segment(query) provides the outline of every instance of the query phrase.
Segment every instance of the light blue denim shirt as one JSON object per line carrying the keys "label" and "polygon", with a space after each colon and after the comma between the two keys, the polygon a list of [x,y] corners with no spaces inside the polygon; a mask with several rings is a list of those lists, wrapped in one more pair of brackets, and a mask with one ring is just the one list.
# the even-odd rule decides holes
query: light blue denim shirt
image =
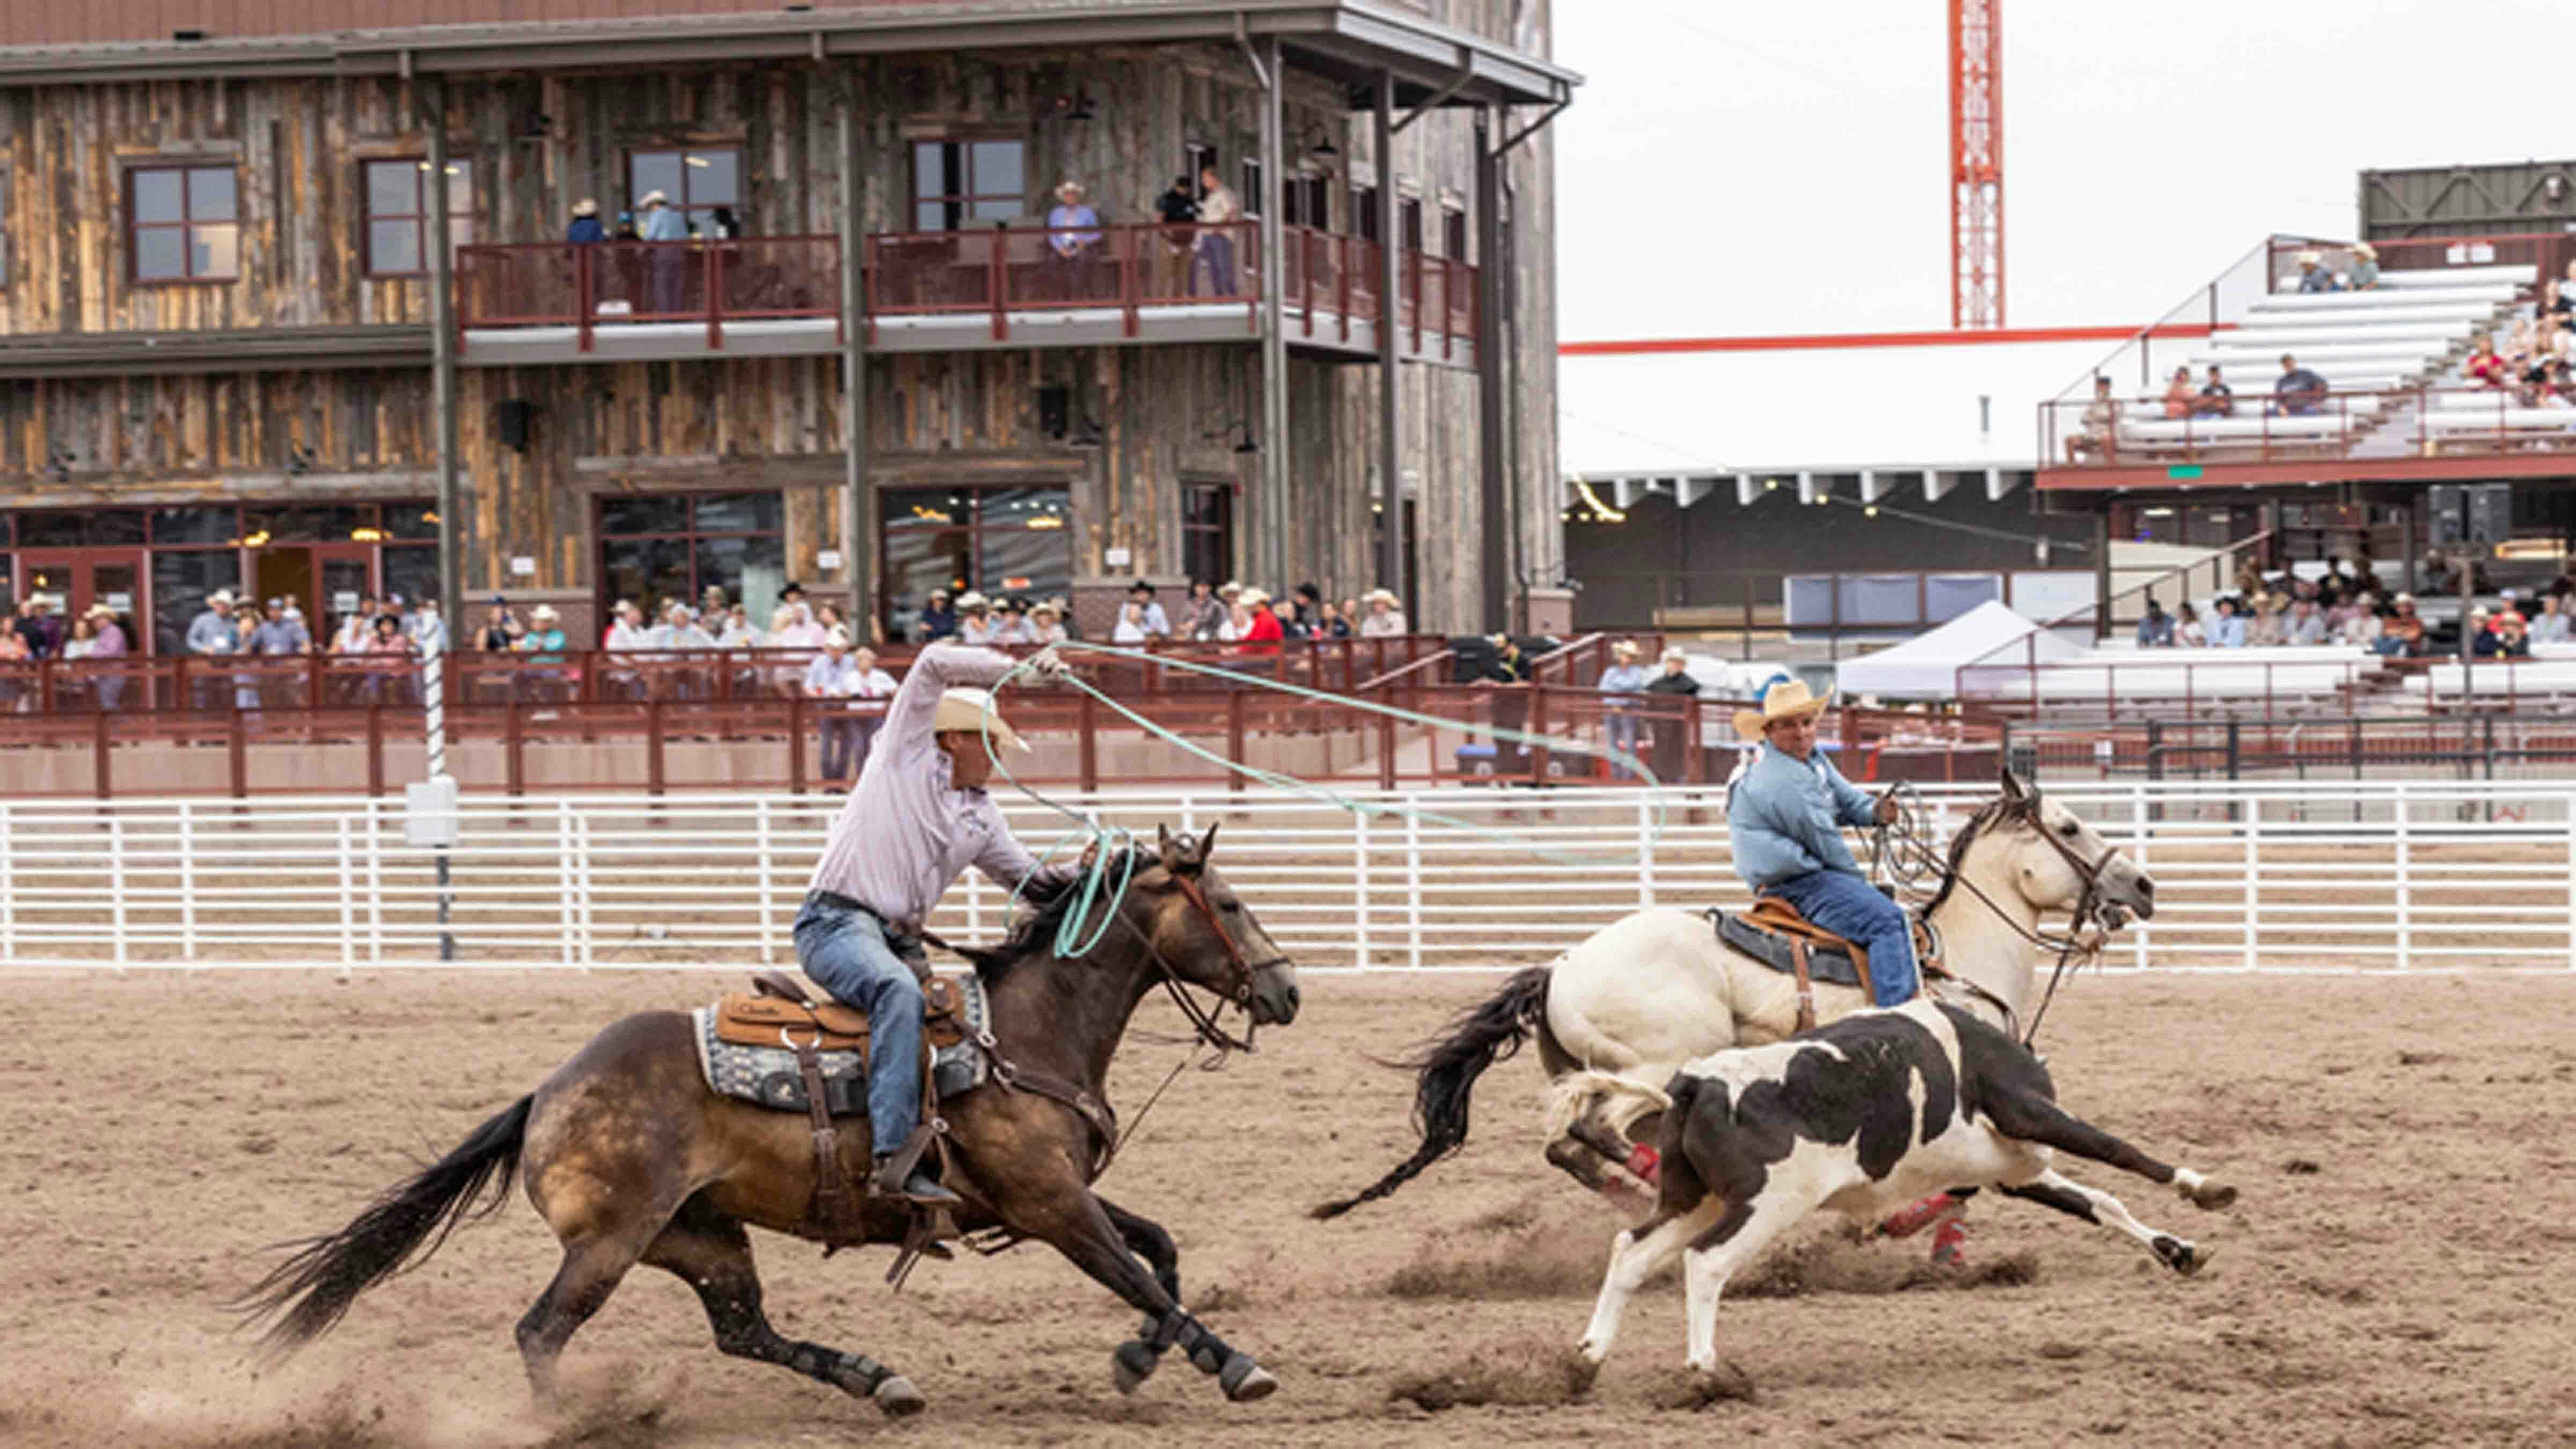
{"label": "light blue denim shirt", "polygon": [[1821,869],[1862,874],[1838,827],[1865,828],[1874,822],[1875,807],[1868,795],[1845,780],[1820,748],[1804,764],[1765,742],[1748,768],[1729,790],[1727,811],[1736,870],[1756,890]]}

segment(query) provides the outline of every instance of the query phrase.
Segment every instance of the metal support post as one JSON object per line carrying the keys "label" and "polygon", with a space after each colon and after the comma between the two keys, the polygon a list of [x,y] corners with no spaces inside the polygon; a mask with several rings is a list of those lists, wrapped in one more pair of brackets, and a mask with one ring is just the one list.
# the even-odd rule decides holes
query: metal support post
{"label": "metal support post", "polygon": [[1404,577],[1404,516],[1401,474],[1401,402],[1398,348],[1399,266],[1402,240],[1398,232],[1397,167],[1393,153],[1395,80],[1391,71],[1379,73],[1374,121],[1374,152],[1377,175],[1376,197],[1379,246],[1377,333],[1379,361],[1379,431],[1376,463],[1379,530],[1378,586],[1395,593],[1416,629],[1436,626],[1416,600],[1411,581]]}
{"label": "metal support post", "polygon": [[867,410],[865,286],[864,175],[855,80],[845,74],[835,87],[837,137],[842,181],[841,251],[844,486],[840,528],[844,565],[852,594],[852,619],[856,641],[882,640],[883,617],[873,588],[874,526],[868,467],[870,427]]}
{"label": "metal support post", "polygon": [[1287,351],[1284,310],[1286,277],[1284,218],[1283,70],[1279,40],[1270,36],[1259,43],[1263,89],[1260,108],[1261,196],[1255,199],[1259,206],[1262,327],[1260,372],[1262,384],[1260,478],[1256,557],[1264,571],[1264,586],[1284,592],[1293,586],[1295,572],[1289,473]]}
{"label": "metal support post", "polygon": [[[1475,206],[1477,234],[1476,358],[1480,405],[1479,488],[1481,533],[1482,613],[1476,627],[1527,630],[1526,587],[1536,581],[1514,574],[1515,567],[1526,562],[1513,556],[1514,523],[1509,500],[1511,397],[1505,385],[1506,348],[1500,345],[1503,279],[1501,209],[1503,157],[1491,146],[1496,110],[1482,106],[1475,115]],[[1515,592],[1519,594],[1519,612],[1515,612]]]}
{"label": "metal support post", "polygon": [[443,622],[451,632],[464,627],[459,466],[457,376],[453,257],[446,220],[450,212],[445,82],[438,76],[419,79],[421,118],[427,129],[428,186],[426,204],[433,223],[425,229],[428,237],[433,385],[433,416],[439,551],[439,595]]}

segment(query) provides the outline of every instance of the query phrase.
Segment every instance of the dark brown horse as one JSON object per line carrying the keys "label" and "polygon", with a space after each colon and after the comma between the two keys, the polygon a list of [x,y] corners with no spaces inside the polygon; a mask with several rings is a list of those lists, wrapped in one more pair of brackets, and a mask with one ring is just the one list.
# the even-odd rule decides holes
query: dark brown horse
{"label": "dark brown horse", "polygon": [[[252,1311],[278,1315],[268,1342],[292,1350],[330,1329],[362,1291],[428,1255],[461,1220],[502,1207],[514,1171],[565,1249],[558,1273],[517,1326],[517,1341],[538,1399],[551,1403],[559,1352],[638,1261],[675,1273],[700,1295],[722,1352],[783,1365],[902,1415],[925,1405],[909,1380],[867,1357],[780,1336],[765,1318],[746,1225],[822,1240],[806,1223],[817,1167],[807,1117],[719,1097],[705,1083],[688,1014],[650,1011],[613,1023],[528,1095],[482,1125],[445,1158],[385,1194],[340,1232],[307,1242],[252,1292]],[[1207,861],[1216,830],[1198,842],[1164,833],[1158,852],[1136,851],[1133,878],[1092,949],[1069,959],[1053,949],[1073,893],[1040,906],[999,948],[968,953],[990,993],[994,1054],[1027,1079],[1047,1079],[1104,1104],[1109,1063],[1138,1004],[1166,981],[1201,986],[1244,1008],[1255,1023],[1289,1023],[1300,1005],[1293,967]],[[1108,1145],[1090,1117],[1048,1096],[992,1082],[939,1105],[958,1151],[949,1185],[968,1200],[958,1225],[1048,1243],[1146,1317],[1147,1327],[1113,1355],[1117,1386],[1132,1393],[1174,1344],[1238,1402],[1267,1396],[1277,1381],[1180,1308],[1176,1247],[1161,1226],[1097,1197],[1089,1187]],[[902,1206],[869,1199],[861,1225],[832,1239],[843,1244],[902,1242],[909,1220]],[[846,1161],[870,1161],[864,1114],[842,1123]]]}

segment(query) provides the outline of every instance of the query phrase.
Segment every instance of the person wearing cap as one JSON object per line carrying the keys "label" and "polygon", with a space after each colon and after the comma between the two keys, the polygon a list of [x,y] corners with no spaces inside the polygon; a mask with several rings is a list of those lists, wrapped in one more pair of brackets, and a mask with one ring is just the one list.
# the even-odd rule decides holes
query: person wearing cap
{"label": "person wearing cap", "polygon": [[[1644,702],[1642,693],[1653,678],[1640,661],[1642,649],[1634,640],[1622,639],[1611,645],[1612,665],[1602,672],[1597,685],[1606,697],[1605,732],[1609,748],[1635,756],[1639,750],[1642,722],[1637,712]],[[1633,769],[1623,761],[1611,762],[1621,778],[1634,778]]]}
{"label": "person wearing cap", "polygon": [[1478,665],[1473,681],[1488,688],[1489,719],[1496,734],[1493,741],[1498,772],[1519,773],[1529,768],[1528,746],[1520,741],[1502,739],[1502,733],[1521,733],[1528,722],[1529,698],[1526,687],[1530,678],[1530,659],[1507,632],[1498,631],[1485,636],[1488,652]]}
{"label": "person wearing cap", "polygon": [[1149,639],[1165,639],[1171,637],[1172,631],[1167,614],[1156,598],[1156,590],[1148,580],[1138,578],[1130,585],[1129,598],[1141,606],[1141,626]]}
{"label": "person wearing cap", "polygon": [[1089,298],[1094,257],[1102,237],[1098,214],[1085,203],[1086,190],[1079,181],[1067,178],[1055,189],[1057,204],[1047,213],[1048,241],[1048,274],[1051,295],[1057,300],[1074,301]]}
{"label": "person wearing cap", "polygon": [[596,199],[584,198],[574,204],[571,213],[571,220],[566,231],[566,242],[575,245],[595,244],[606,240],[607,233],[599,218],[599,207]]}
{"label": "person wearing cap", "polygon": [[993,641],[994,625],[989,615],[989,600],[978,591],[970,590],[956,598],[956,607],[958,615],[957,636],[960,642],[981,647]]}
{"label": "person wearing cap", "polygon": [[1392,637],[1401,636],[1410,630],[1397,595],[1383,587],[1373,588],[1363,595],[1360,601],[1366,612],[1359,623],[1358,632],[1362,638]]}
{"label": "person wearing cap", "polygon": [[959,629],[959,618],[946,589],[933,589],[918,616],[918,639],[925,644],[956,636]]}
{"label": "person wearing cap", "polygon": [[[792,931],[799,961],[806,974],[835,999],[868,1012],[871,1034],[868,1110],[876,1163],[869,1182],[872,1194],[933,1206],[953,1206],[960,1200],[923,1169],[921,1128],[922,926],[950,885],[971,864],[1004,889],[1047,895],[1071,886],[1083,865],[1069,861],[1044,868],[1014,837],[996,802],[986,793],[995,751],[1028,749],[999,713],[989,689],[1014,670],[1015,660],[994,651],[943,642],[924,647],[891,700],[871,752],[831,831]],[[1026,661],[1040,679],[1055,680],[1064,668],[1051,649]]]}
{"label": "person wearing cap", "polygon": [[1738,710],[1733,719],[1740,737],[1759,743],[1727,788],[1727,814],[1736,870],[1756,894],[1783,897],[1811,924],[1852,941],[1867,954],[1871,998],[1877,1007],[1897,1006],[1917,995],[1921,985],[1906,911],[1869,883],[1840,833],[1841,827],[1864,828],[1893,821],[1897,812],[1892,795],[1876,801],[1844,779],[1817,747],[1817,723],[1832,695],[1815,696],[1803,681],[1782,677],[1763,689],[1759,709]]}

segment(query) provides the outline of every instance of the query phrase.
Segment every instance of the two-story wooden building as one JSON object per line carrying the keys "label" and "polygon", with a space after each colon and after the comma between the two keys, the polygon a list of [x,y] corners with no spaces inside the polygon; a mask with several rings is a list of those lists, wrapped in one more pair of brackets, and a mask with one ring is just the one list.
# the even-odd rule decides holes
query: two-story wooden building
{"label": "two-story wooden building", "polygon": [[[824,7],[711,0],[415,0],[366,10],[315,0],[138,0],[0,12],[0,548],[10,592],[125,612],[146,648],[170,652],[211,590],[297,597],[320,626],[364,592],[551,603],[591,638],[611,599],[696,598],[711,585],[762,610],[791,579],[815,597],[856,597],[899,638],[933,586],[1070,596],[1100,634],[1124,579],[1234,576],[1278,590],[1311,578],[1339,596],[1392,582],[1426,628],[1563,625],[1555,449],[1551,119],[1577,81],[1548,61],[1548,0],[993,0]],[[1203,219],[1168,225],[1157,202],[1179,179]]]}

